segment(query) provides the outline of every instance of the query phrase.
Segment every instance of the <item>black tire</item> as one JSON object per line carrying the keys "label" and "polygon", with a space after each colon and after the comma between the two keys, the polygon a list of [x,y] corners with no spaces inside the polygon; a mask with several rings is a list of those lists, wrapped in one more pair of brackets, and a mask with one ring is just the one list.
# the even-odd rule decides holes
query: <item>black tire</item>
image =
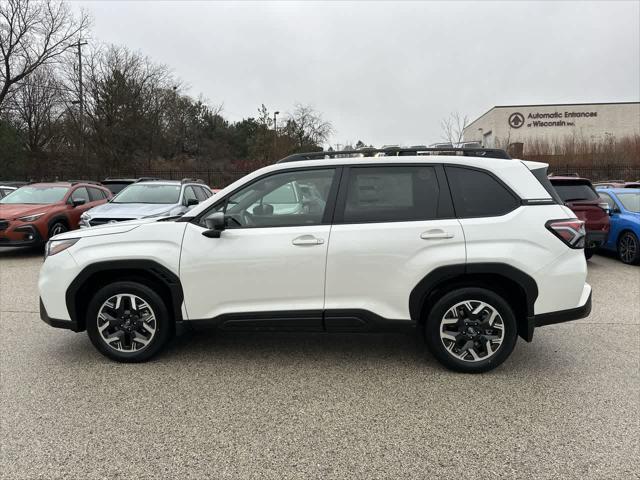
{"label": "black tire", "polygon": [[632,265],[636,265],[640,264],[640,243],[637,236],[632,231],[625,231],[620,236],[617,243],[617,253],[620,260],[624,263]]}
{"label": "black tire", "polygon": [[591,258],[594,254],[596,249],[586,248],[584,250],[585,257],[587,260]]}
{"label": "black tire", "polygon": [[[88,306],[86,316],[86,327],[89,338],[98,351],[107,357],[118,362],[135,363],[147,361],[159,352],[166,344],[171,336],[173,320],[170,318],[167,307],[161,298],[154,290],[147,286],[136,282],[127,281],[113,283],[102,288],[95,293]],[[109,346],[100,333],[98,327],[98,315],[104,302],[119,294],[132,294],[147,303],[155,317],[155,332],[147,345],[135,351],[125,352]]]}
{"label": "black tire", "polygon": [[[517,340],[517,324],[511,307],[501,296],[488,289],[472,287],[467,287],[454,290],[446,294],[436,302],[430,310],[425,323],[425,342],[430,352],[435,356],[437,360],[447,368],[455,371],[467,373],[480,373],[494,369],[507,359],[513,350]],[[473,301],[484,302],[494,309],[501,318],[504,331],[502,341],[493,354],[487,354],[487,358],[474,361],[470,361],[456,357],[444,345],[445,340],[441,339],[440,332],[441,323],[448,311],[459,303],[465,301]],[[480,311],[481,316],[486,311]]]}
{"label": "black tire", "polygon": [[65,222],[61,221],[62,220],[58,220],[51,224],[48,231],[48,237],[49,239],[54,236],[68,231],[69,230]]}

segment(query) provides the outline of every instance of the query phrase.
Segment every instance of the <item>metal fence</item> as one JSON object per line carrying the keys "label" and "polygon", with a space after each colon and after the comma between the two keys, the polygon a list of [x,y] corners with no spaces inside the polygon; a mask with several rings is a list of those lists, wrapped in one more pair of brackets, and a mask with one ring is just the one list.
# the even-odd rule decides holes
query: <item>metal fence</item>
{"label": "metal fence", "polygon": [[633,165],[608,165],[596,166],[590,165],[586,166],[567,164],[555,164],[549,166],[548,172],[556,175],[565,174],[576,174],[583,178],[587,178],[594,182],[610,180],[636,181],[640,180],[640,163]]}
{"label": "metal fence", "polygon": [[[248,171],[195,170],[181,169],[136,169],[104,172],[98,175],[76,170],[57,169],[25,178],[24,180],[39,181],[66,180],[72,179],[91,180],[102,180],[108,177],[115,178],[128,178],[151,177],[173,180],[180,180],[184,178],[200,179],[213,188],[222,188],[251,172]],[[603,165],[577,165],[569,163],[550,162],[549,173],[560,174],[577,174],[582,177],[590,179],[594,182],[608,180],[618,180],[635,181],[640,180],[640,162],[633,164]],[[12,178],[10,180],[22,180]]]}

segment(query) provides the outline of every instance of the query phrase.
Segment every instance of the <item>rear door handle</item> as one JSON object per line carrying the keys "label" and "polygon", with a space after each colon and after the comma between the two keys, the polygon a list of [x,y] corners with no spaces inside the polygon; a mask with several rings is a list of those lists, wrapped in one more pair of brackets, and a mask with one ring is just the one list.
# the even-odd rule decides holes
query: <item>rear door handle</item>
{"label": "rear door handle", "polygon": [[453,233],[448,232],[438,229],[434,229],[421,233],[420,238],[425,240],[442,239],[449,239],[454,237]]}
{"label": "rear door handle", "polygon": [[324,239],[318,238],[312,235],[302,235],[292,240],[292,244],[298,246],[320,245],[324,243]]}

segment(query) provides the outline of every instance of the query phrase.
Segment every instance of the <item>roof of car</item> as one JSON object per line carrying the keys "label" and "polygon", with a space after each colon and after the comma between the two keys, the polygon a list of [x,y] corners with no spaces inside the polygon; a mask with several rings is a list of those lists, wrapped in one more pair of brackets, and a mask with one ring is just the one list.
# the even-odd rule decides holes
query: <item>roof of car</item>
{"label": "roof of car", "polygon": [[144,180],[146,181],[140,181],[135,183],[138,184],[143,184],[168,185],[181,185],[181,182],[176,180]]}
{"label": "roof of car", "polygon": [[610,188],[596,187],[596,190],[602,192],[624,193],[638,193],[640,192],[640,188]]}
{"label": "roof of car", "polygon": [[560,176],[553,175],[548,177],[550,181],[552,181],[556,180],[567,181],[574,181],[583,183],[585,182],[589,182],[590,184],[590,180],[586,178],[577,176],[566,176],[558,175]]}

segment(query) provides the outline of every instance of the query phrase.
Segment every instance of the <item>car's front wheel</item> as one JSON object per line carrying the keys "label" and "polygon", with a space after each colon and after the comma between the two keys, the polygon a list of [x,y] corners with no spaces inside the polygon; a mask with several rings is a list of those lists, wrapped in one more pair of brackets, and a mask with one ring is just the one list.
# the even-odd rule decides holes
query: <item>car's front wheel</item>
{"label": "car's front wheel", "polygon": [[108,358],[121,362],[140,362],[148,360],[163,348],[170,336],[170,319],[166,306],[158,294],[152,289],[140,283],[123,281],[114,283],[104,287],[95,293],[88,306],[86,321],[87,332],[94,346]]}
{"label": "car's front wheel", "polygon": [[621,261],[627,264],[640,264],[640,244],[637,236],[632,231],[626,231],[619,237],[617,247],[618,255]]}
{"label": "car's front wheel", "polygon": [[434,356],[446,367],[453,370],[468,373],[486,372],[498,366],[511,354],[517,339],[517,324],[512,310],[508,303],[499,295],[490,290],[470,287],[457,289],[446,294],[433,305],[426,320],[425,329],[425,338],[427,346]]}

